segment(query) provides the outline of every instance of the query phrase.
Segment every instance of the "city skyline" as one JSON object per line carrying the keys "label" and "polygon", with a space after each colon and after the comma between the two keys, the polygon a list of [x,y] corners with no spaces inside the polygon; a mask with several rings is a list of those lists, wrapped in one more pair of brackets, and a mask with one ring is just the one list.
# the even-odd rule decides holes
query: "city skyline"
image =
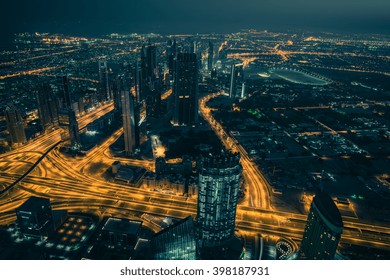
{"label": "city skyline", "polygon": [[[390,164],[390,103],[390,40],[388,36],[375,34],[275,31],[251,28],[239,31],[181,34],[112,32],[95,36],[27,31],[15,34],[13,50],[0,53],[0,234],[0,259],[124,259],[128,260],[183,259],[285,260],[296,259],[369,259],[390,260]],[[238,14],[256,4],[245,1]],[[369,8],[364,2],[358,2],[354,10]],[[228,0],[224,16],[228,16],[233,3]],[[218,3],[212,2],[208,10],[218,9]],[[301,0],[297,7],[308,2]]]}

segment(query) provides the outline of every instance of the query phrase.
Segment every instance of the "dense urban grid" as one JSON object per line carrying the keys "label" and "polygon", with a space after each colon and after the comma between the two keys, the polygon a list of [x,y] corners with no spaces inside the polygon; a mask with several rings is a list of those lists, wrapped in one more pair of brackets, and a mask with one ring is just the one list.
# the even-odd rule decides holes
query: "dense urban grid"
{"label": "dense urban grid", "polygon": [[268,31],[244,30],[233,34],[114,34],[93,38],[44,33],[20,33],[15,35],[14,50],[0,52],[0,259],[148,259],[171,260],[190,259],[390,259],[390,37],[385,35],[344,35],[328,33],[279,33]]}

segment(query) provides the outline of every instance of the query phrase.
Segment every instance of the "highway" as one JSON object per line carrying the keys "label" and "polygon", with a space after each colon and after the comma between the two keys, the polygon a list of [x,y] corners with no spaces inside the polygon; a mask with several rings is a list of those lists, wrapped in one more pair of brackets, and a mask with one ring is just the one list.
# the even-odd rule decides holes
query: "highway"
{"label": "highway", "polygon": [[[52,169],[50,168],[43,168],[39,165],[40,161],[45,159],[46,155],[60,143],[61,139],[61,129],[55,129],[30,141],[25,145],[2,155],[0,162],[0,172],[11,172],[20,174],[18,175],[15,174],[14,181],[10,181],[2,183],[2,178],[0,178],[0,194],[12,187],[24,178],[28,174],[31,172],[37,172],[42,175],[47,175],[47,171]],[[90,113],[85,115],[78,119],[80,129],[85,128],[90,123],[102,116],[113,110],[113,101],[107,104],[102,106]],[[38,166],[38,169],[33,169]]]}
{"label": "highway", "polygon": [[[133,211],[162,216],[169,216],[177,218],[183,218],[187,216],[196,214],[196,201],[181,197],[144,191],[123,190],[123,186],[119,185],[115,187],[95,184],[94,186],[82,182],[78,183],[52,180],[46,183],[42,183],[42,178],[37,177],[25,180],[26,187],[22,187],[17,191],[32,192],[32,194],[50,198],[54,209],[64,209],[87,212],[93,209],[99,209],[103,212],[109,208],[111,214]],[[297,215],[265,210],[239,206],[237,213],[237,229],[251,232],[282,236],[287,236],[299,242],[303,232],[307,218],[303,215]],[[342,242],[352,244],[360,245],[364,244],[369,247],[390,249],[390,228],[345,221],[345,228],[342,238]],[[10,206],[17,207],[25,200],[18,198],[9,203],[0,205],[0,209],[2,221],[12,221],[13,213],[9,210]]]}
{"label": "highway", "polygon": [[223,94],[220,92],[206,96],[199,101],[199,109],[205,120],[206,120],[227,149],[233,152],[239,152],[241,156],[241,160],[240,161],[243,168],[243,175],[245,179],[247,193],[245,199],[245,204],[258,208],[263,208],[267,209],[271,208],[270,190],[271,188],[269,183],[264,176],[258,169],[255,163],[252,162],[244,148],[224,130],[222,126],[215,119],[212,115],[211,110],[206,105],[209,100]]}
{"label": "highway", "polygon": [[0,195],[5,193],[15,186],[25,178],[31,172],[32,172],[35,167],[46,157],[48,153],[56,147],[60,142],[58,142],[55,144],[38,159],[29,169],[25,171],[25,172],[22,176],[18,176],[16,180],[17,181],[15,181],[0,191]]}
{"label": "highway", "polygon": [[[170,195],[151,191],[142,188],[134,188],[108,181],[99,174],[105,171],[115,159],[109,152],[109,147],[122,134],[122,128],[112,134],[113,135],[83,158],[69,158],[55,149],[47,151],[59,136],[58,130],[53,131],[46,135],[38,138],[15,151],[5,154],[0,163],[0,184],[10,184],[24,174],[22,169],[7,168],[7,166],[32,166],[46,151],[48,153],[34,169],[9,191],[0,196],[0,224],[5,225],[15,222],[15,209],[23,203],[28,197],[33,195],[50,198],[54,209],[66,209],[70,211],[97,213],[102,216],[107,214],[121,217],[128,213],[140,212],[155,215],[183,218],[189,215],[196,215],[196,199],[183,196]],[[220,138],[224,145],[232,150],[241,154],[241,162],[246,181],[247,193],[245,200],[238,206],[236,221],[238,230],[249,233],[275,235],[291,238],[299,242],[302,236],[306,221],[306,215],[282,211],[271,206],[269,190],[270,186],[255,164],[251,162],[245,150],[223,130],[222,126],[212,117],[211,109],[206,106],[208,100],[223,93],[218,93],[206,97],[200,100],[200,109],[202,114]],[[355,218],[343,217],[345,228],[341,242],[390,250],[390,228],[382,225],[373,225],[362,222]],[[123,159],[129,164],[143,167],[149,170],[154,170],[154,162],[150,160]],[[95,119],[106,110],[110,111],[110,105],[101,107],[90,115],[83,117],[84,126]],[[90,172],[90,166],[99,165],[98,172]]]}

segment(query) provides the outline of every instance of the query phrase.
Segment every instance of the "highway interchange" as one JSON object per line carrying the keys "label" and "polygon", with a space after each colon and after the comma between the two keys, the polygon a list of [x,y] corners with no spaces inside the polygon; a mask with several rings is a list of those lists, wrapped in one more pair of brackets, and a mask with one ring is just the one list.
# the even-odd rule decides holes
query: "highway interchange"
{"label": "highway interchange", "polygon": [[[65,209],[69,211],[90,213],[101,216],[108,215],[121,217],[138,212],[162,216],[170,216],[176,218],[183,218],[189,215],[196,216],[196,198],[164,194],[150,191],[143,188],[134,188],[105,180],[100,173],[105,171],[116,159],[135,166],[142,167],[150,171],[154,170],[154,160],[119,159],[112,156],[108,147],[119,138],[123,131],[122,129],[117,130],[103,143],[95,148],[83,158],[71,158],[64,155],[58,150],[57,146],[60,141],[60,130],[57,129],[35,139],[24,146],[2,155],[0,161],[0,191],[5,189],[23,175],[27,177],[0,196],[0,225],[6,225],[16,222],[15,209],[23,203],[28,197],[33,195],[50,198],[54,210]],[[238,207],[236,221],[237,229],[248,234],[266,234],[270,236],[282,236],[293,239],[299,242],[302,236],[306,221],[306,215],[279,210],[271,202],[271,187],[264,176],[250,159],[244,149],[224,131],[222,127],[213,117],[210,108],[206,106],[208,100],[223,93],[217,93],[201,98],[199,108],[202,115],[221,140],[226,147],[241,154],[241,162],[246,183],[247,194]],[[390,227],[369,224],[352,217],[343,217],[344,223],[344,231],[341,242],[370,247],[390,250]],[[113,104],[109,103],[82,117],[78,120],[80,129],[113,109]],[[49,149],[53,149],[29,173],[25,174]],[[98,165],[97,171],[91,172],[91,165]]]}

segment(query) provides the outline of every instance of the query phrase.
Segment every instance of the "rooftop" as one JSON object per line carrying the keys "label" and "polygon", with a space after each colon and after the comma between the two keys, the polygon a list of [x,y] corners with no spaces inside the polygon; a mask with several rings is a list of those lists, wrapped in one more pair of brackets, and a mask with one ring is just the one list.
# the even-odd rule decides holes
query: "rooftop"
{"label": "rooftop", "polygon": [[28,198],[17,210],[17,211],[21,211],[30,212],[38,211],[46,206],[50,205],[50,200],[46,198],[44,198],[32,196],[33,197]]}
{"label": "rooftop", "polygon": [[313,201],[319,210],[330,222],[336,226],[340,227],[344,227],[343,226],[342,218],[340,212],[332,199],[328,194],[324,192],[319,190],[316,194]]}
{"label": "rooftop", "polygon": [[106,222],[102,229],[107,231],[121,233],[126,233],[132,235],[136,235],[140,229],[142,225],[142,221],[129,220],[125,219],[109,218]]}
{"label": "rooftop", "polygon": [[[155,237],[159,236],[171,231],[171,230],[180,226],[183,224],[188,223],[188,226],[191,228],[195,227],[194,226],[194,222],[192,216],[189,216],[173,224],[159,232],[155,234]],[[188,234],[193,234],[193,232],[188,232]]]}

